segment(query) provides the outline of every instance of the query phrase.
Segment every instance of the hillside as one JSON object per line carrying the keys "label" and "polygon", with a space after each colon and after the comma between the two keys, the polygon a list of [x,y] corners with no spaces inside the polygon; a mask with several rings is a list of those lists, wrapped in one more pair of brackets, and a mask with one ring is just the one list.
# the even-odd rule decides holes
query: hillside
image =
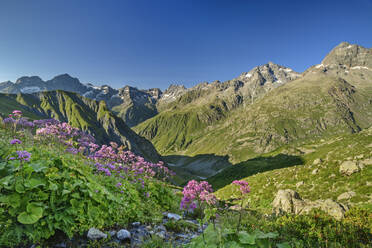
{"label": "hillside", "polygon": [[0,112],[4,115],[11,112],[14,107],[24,112],[25,116],[32,118],[38,117],[43,118],[54,118],[61,121],[69,123],[75,127],[79,128],[92,134],[100,144],[107,144],[112,141],[122,144],[135,153],[153,161],[159,161],[159,156],[152,144],[144,138],[137,135],[125,124],[123,120],[109,111],[104,101],[98,102],[81,96],[75,93],[60,91],[50,91],[31,94],[0,94]]}
{"label": "hillside", "polygon": [[[233,163],[244,161],[265,152],[273,151],[283,145],[306,142],[319,137],[325,137],[345,133],[354,133],[370,126],[372,122],[372,70],[367,66],[371,56],[370,50],[359,46],[343,43],[338,46],[327,56],[323,62],[331,61],[335,54],[348,54],[349,50],[355,50],[359,52],[346,56],[345,62],[339,60],[337,65],[329,64],[315,66],[310,68],[300,76],[290,77],[287,82],[271,88],[266,89],[264,84],[257,88],[260,93],[258,98],[252,97],[252,84],[248,90],[243,90],[246,84],[238,80],[229,81],[222,83],[214,83],[204,86],[215,90],[191,90],[172,103],[173,107],[142,123],[134,128],[137,133],[151,140],[161,154],[181,154],[191,156],[202,154],[228,155]],[[358,57],[352,64],[347,64],[351,55]],[[365,54],[359,57],[358,53]],[[247,91],[251,94],[242,94]]]}

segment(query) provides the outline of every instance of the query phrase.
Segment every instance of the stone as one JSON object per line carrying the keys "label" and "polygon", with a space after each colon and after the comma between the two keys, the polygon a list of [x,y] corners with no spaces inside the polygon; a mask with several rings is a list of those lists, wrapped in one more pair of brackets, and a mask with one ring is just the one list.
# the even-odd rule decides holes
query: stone
{"label": "stone", "polygon": [[364,168],[365,167],[371,165],[372,165],[372,158],[367,158],[369,159],[365,159],[359,162],[360,163],[359,166]]}
{"label": "stone", "polygon": [[275,214],[289,213],[298,214],[302,214],[310,212],[312,209],[317,208],[322,210],[327,213],[331,216],[338,220],[342,218],[347,209],[347,207],[340,204],[330,199],[313,201],[303,200],[297,192],[293,190],[289,189],[279,190],[276,195],[274,201],[272,202],[273,210]]}
{"label": "stone", "polygon": [[338,196],[337,200],[339,201],[342,200],[348,200],[355,196],[356,194],[355,192],[351,191],[347,192],[345,192]]}
{"label": "stone", "polygon": [[340,166],[340,170],[339,168],[340,173],[348,176],[352,175],[352,174],[360,171],[360,167],[358,166],[357,162],[351,161],[344,161]]}
{"label": "stone", "polygon": [[323,160],[319,158],[318,158],[313,161],[313,165],[317,165],[321,163]]}
{"label": "stone", "polygon": [[329,178],[333,178],[337,176],[333,173],[329,176]]}
{"label": "stone", "polygon": [[318,170],[317,168],[313,170],[311,174],[314,175],[318,173],[319,172],[319,168]]}
{"label": "stone", "polygon": [[114,237],[115,236],[117,232],[114,230],[113,230],[109,231],[109,233],[110,237]]}
{"label": "stone", "polygon": [[160,232],[158,232],[154,235],[156,235],[162,239],[165,239],[166,235],[166,232],[162,231]]}
{"label": "stone", "polygon": [[139,222],[133,222],[132,225],[133,227],[137,227],[140,226],[141,223]]}
{"label": "stone", "polygon": [[300,212],[300,211],[303,207],[304,202],[296,191],[290,189],[286,189],[284,190],[280,190],[278,191],[274,200],[272,204],[274,212],[277,214],[280,214],[284,212],[287,213],[294,213],[296,214]]}
{"label": "stone", "polygon": [[168,213],[167,216],[168,219],[173,219],[177,221],[183,218],[180,216],[180,215],[172,213]]}
{"label": "stone", "polygon": [[116,235],[119,240],[124,240],[129,239],[131,238],[131,234],[128,230],[124,229],[122,229],[118,231]]}
{"label": "stone", "polygon": [[88,231],[87,237],[92,240],[103,239],[101,238],[105,239],[107,238],[107,234],[106,234],[95,228],[90,228]]}
{"label": "stone", "polygon": [[299,187],[303,185],[304,183],[305,182],[301,181],[297,183],[296,182],[296,187]]}

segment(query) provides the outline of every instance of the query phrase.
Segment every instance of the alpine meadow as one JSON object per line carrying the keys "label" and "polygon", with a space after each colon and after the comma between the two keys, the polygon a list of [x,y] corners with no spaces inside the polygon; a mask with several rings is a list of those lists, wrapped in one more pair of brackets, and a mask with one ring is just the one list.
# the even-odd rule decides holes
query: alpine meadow
{"label": "alpine meadow", "polygon": [[[5,0],[0,6],[0,22],[4,35],[0,44],[3,60],[0,64],[0,132],[0,247],[35,248],[47,247],[64,248],[68,247],[229,248],[247,247],[266,248],[372,248],[372,48],[364,45],[372,44],[371,27],[372,1],[358,0],[351,6],[345,1],[300,3],[280,1],[247,2],[243,1],[125,1],[12,1]],[[351,22],[344,21],[347,14]]]}

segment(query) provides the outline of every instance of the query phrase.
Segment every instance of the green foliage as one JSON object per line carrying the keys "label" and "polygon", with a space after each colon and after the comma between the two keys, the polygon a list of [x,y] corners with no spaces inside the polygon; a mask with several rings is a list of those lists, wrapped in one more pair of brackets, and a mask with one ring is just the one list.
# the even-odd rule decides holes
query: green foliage
{"label": "green foliage", "polygon": [[211,225],[205,230],[205,244],[201,236],[194,239],[190,246],[195,247],[221,247],[276,247],[280,248],[293,247],[300,248],[323,247],[371,247],[372,234],[371,230],[372,224],[372,210],[367,208],[354,208],[347,213],[344,219],[338,221],[320,211],[314,211],[306,215],[287,215],[278,217],[272,216],[264,216],[257,212],[250,211],[245,213],[242,220],[242,231],[236,232],[236,223],[239,217],[237,212],[226,211],[221,214],[217,228]]}
{"label": "green foliage", "polygon": [[176,232],[176,233],[192,231],[196,231],[198,228],[199,227],[195,224],[181,219],[182,220],[175,221],[177,220],[171,220],[165,223],[164,225],[168,231]]}
{"label": "green foliage", "polygon": [[[93,173],[91,161],[82,156],[65,153],[60,145],[52,143],[44,144],[28,138],[22,133],[17,134],[22,137],[23,144],[17,147],[9,145],[11,138],[7,130],[0,128],[0,245],[9,247],[39,242],[48,239],[60,231],[71,238],[74,234],[81,234],[91,227],[102,228],[107,228],[115,225],[124,226],[131,221],[140,221],[145,223],[161,217],[161,211],[175,208],[174,204],[176,201],[171,189],[162,183],[149,178],[145,188],[122,179],[122,191],[116,186],[118,178]],[[14,156],[15,150],[21,148],[27,150],[32,154],[30,161],[8,160],[9,156]],[[150,193],[146,196],[145,191]]]}

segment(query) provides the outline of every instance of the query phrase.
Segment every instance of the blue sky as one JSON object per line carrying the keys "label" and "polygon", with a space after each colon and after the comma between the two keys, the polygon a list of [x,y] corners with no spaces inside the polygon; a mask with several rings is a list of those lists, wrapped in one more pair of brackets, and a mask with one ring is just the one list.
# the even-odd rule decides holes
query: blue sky
{"label": "blue sky", "polygon": [[301,72],[311,65],[318,64],[331,49],[343,41],[354,43],[367,47],[372,47],[372,0],[334,1],[313,1],[195,0],[96,0],[23,0],[1,0],[0,5],[0,81],[14,80],[25,75],[37,75],[46,80],[63,73],[68,73],[85,83],[89,82],[97,85],[108,84],[118,88],[128,84],[142,88],[158,87],[164,89],[171,83],[182,83],[189,87],[203,81],[226,80],[233,78],[255,66],[272,61]]}

